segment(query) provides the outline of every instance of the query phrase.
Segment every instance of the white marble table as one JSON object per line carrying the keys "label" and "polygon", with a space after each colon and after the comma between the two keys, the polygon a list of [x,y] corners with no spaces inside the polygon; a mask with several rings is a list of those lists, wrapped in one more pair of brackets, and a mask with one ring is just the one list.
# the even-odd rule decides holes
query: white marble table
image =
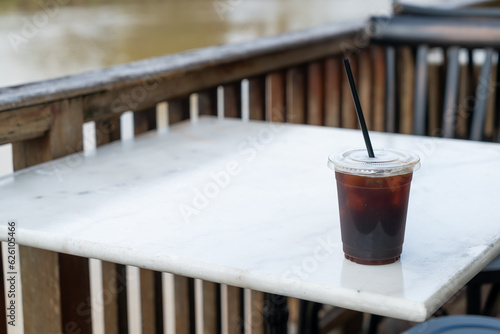
{"label": "white marble table", "polygon": [[288,125],[203,118],[198,122],[175,125],[167,134],[150,133],[128,142],[117,142],[98,149],[94,155],[78,155],[30,168],[0,180],[0,239],[5,240],[7,219],[17,220],[17,240],[21,244],[163,271],[325,303],[356,310],[422,322],[500,252],[500,216],[497,196],[500,186],[500,145],[485,143],[377,133],[371,134],[374,146],[414,150],[422,156],[422,168],[415,174],[411,192],[405,244],[401,260],[386,266],[363,266],[344,260],[341,247],[336,189],[333,172],[326,166],[328,154],[341,148],[364,145],[359,131],[298,125]]}

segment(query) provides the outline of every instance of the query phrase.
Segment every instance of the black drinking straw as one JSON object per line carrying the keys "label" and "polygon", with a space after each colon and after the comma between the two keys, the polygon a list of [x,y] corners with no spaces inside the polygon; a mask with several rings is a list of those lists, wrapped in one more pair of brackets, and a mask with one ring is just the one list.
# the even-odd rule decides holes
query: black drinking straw
{"label": "black drinking straw", "polygon": [[362,131],[365,143],[368,153],[369,157],[373,158],[375,157],[369,136],[367,127],[359,99],[352,72],[349,60],[346,58],[342,61],[344,61],[345,70],[347,75],[350,86],[352,97],[354,102],[355,108],[360,126]]}

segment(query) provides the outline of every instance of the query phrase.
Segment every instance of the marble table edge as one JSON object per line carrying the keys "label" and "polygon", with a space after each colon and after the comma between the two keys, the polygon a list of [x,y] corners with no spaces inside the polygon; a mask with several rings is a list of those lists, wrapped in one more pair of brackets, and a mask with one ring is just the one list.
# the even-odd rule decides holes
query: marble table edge
{"label": "marble table edge", "polygon": [[[137,252],[123,247],[113,246],[108,246],[104,244],[36,231],[17,229],[16,234],[16,244],[73,255],[128,265],[150,270],[175,274],[223,284],[312,301],[348,309],[416,322],[425,321],[432,312],[428,307],[435,305],[409,301],[403,301],[399,298],[379,295],[375,293],[338,287],[331,287],[303,281],[287,283],[286,279],[280,276],[252,272],[242,269],[231,268],[186,258],[173,257],[162,255],[154,258],[148,253]],[[0,226],[0,241],[7,241],[7,226]],[[361,300],[361,302],[352,302],[352,300]],[[379,306],[383,304],[383,309]]]}

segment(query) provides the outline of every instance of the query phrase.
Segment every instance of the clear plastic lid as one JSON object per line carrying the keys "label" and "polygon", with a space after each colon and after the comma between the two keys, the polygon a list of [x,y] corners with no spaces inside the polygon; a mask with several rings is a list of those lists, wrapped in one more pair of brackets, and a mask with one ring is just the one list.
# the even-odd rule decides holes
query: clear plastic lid
{"label": "clear plastic lid", "polygon": [[349,149],[330,154],[328,161],[328,167],[342,173],[369,176],[382,176],[406,174],[420,169],[420,158],[416,154],[404,151],[392,149],[374,149],[375,158],[370,158],[366,149]]}

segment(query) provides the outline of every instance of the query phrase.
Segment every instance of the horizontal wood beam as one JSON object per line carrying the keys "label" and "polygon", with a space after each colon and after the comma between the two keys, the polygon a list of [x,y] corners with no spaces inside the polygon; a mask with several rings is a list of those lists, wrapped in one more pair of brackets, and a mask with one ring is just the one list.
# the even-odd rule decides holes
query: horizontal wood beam
{"label": "horizontal wood beam", "polygon": [[50,128],[52,119],[51,106],[43,105],[13,110],[14,111],[0,113],[0,145],[2,144],[31,139],[43,136]]}

